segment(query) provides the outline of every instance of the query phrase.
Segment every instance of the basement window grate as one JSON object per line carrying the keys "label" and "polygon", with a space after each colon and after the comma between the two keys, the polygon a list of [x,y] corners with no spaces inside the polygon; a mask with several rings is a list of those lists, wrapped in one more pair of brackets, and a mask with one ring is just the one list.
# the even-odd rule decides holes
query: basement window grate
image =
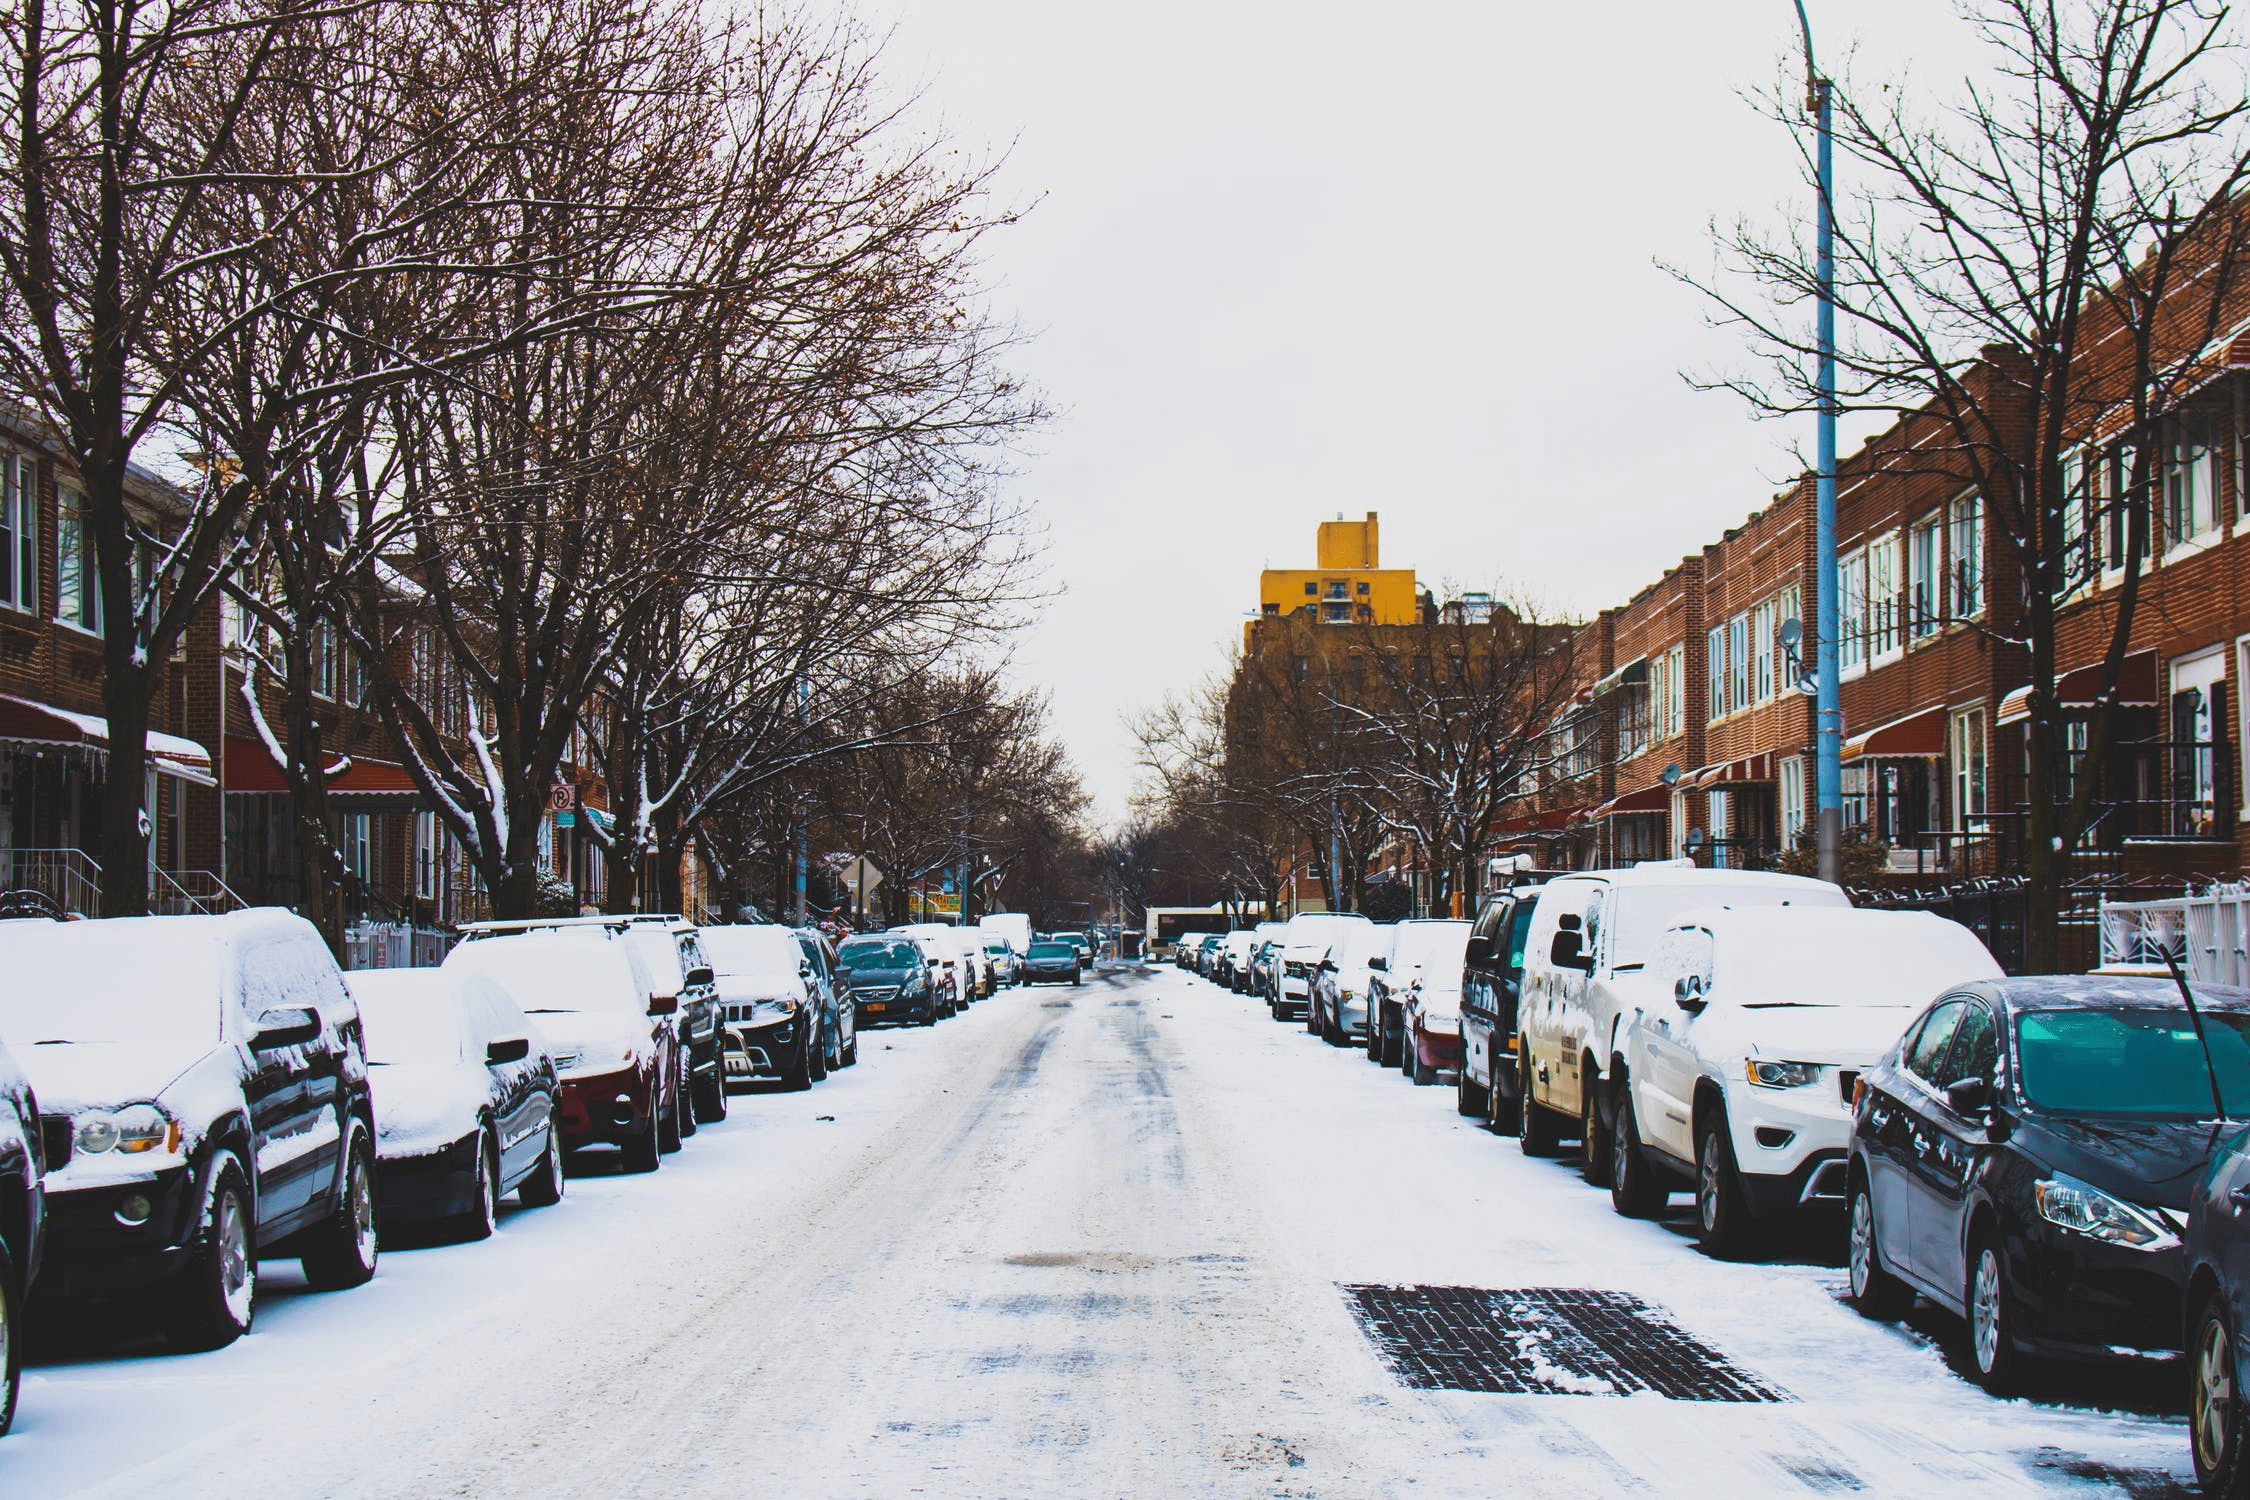
{"label": "basement window grate", "polygon": [[1789,1399],[1784,1392],[1744,1370],[1673,1323],[1661,1310],[1627,1293],[1599,1289],[1349,1285],[1343,1288],[1356,1319],[1402,1384],[1410,1388],[1514,1394],[1623,1395],[1645,1391],[1684,1401],[1775,1402]]}

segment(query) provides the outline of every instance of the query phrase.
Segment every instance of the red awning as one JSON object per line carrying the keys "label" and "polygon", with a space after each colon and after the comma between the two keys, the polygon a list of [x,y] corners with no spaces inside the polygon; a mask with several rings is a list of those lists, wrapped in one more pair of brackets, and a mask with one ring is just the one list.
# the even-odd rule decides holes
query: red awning
{"label": "red awning", "polygon": [[1947,709],[1938,707],[1920,711],[1850,738],[1842,746],[1840,758],[1846,760],[1861,758],[1934,758],[1945,754]]}
{"label": "red awning", "polygon": [[1494,826],[1491,832],[1494,836],[1535,832],[1550,832],[1563,830],[1575,819],[1583,816],[1588,810],[1585,806],[1541,812],[1502,821]]}
{"label": "red awning", "polygon": [[[230,736],[225,742],[224,787],[228,793],[283,793],[289,790],[283,772],[261,741]],[[419,790],[404,767],[397,762],[354,756],[346,770],[329,784],[330,795],[358,796],[377,795],[418,795]]]}
{"label": "red awning", "polygon": [[1619,796],[1593,810],[1590,816],[1596,818],[1668,812],[1674,788],[1660,782]]}
{"label": "red awning", "polygon": [[[2160,704],[2158,658],[2154,649],[2129,654],[2120,665],[2116,702],[2121,707],[2148,707]],[[2097,663],[2067,672],[2057,678],[2055,690],[2058,704],[2067,709],[2091,708],[2095,704],[2103,666]],[[2010,692],[2003,700],[1995,721],[1996,728],[2029,719],[2029,684]]]}
{"label": "red awning", "polygon": [[[30,744],[106,752],[109,744],[106,721],[102,716],[83,714],[11,695],[0,695],[0,743]],[[146,733],[147,754],[155,771],[208,786],[213,784],[211,756],[201,743],[152,729]]]}
{"label": "red awning", "polygon": [[[1711,766],[1697,773],[1692,783],[1693,788],[1702,789],[1737,783],[1758,783],[1776,780],[1776,754],[1768,751]],[[1683,785],[1689,784],[1683,777]]]}

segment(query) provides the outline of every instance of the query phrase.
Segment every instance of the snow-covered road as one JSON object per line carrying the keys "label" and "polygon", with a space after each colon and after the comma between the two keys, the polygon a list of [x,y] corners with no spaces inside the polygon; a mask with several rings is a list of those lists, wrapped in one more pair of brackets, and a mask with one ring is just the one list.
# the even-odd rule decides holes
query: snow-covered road
{"label": "snow-covered road", "polygon": [[[1697,1253],[1684,1225],[1625,1222],[1564,1163],[1533,1161],[1454,1114],[1449,1090],[1417,1089],[1200,980],[1170,970],[1105,972],[1081,988],[1007,992],[936,1028],[866,1033],[862,1063],[808,1093],[747,1096],[652,1178],[579,1177],[560,1208],[510,1214],[492,1242],[386,1253],[374,1285],[313,1296],[270,1274],[252,1337],[214,1355],[138,1355],[86,1329],[53,1339],[27,1375],[16,1434],[0,1442],[0,1495],[245,1496],[896,1496],[1883,1495],[2188,1494],[2176,1375],[2160,1371],[2073,1381],[2039,1401],[1993,1402],[1956,1375],[1927,1327],[1869,1325],[1838,1301],[1841,1271],[1812,1262],[1722,1265]],[[1729,1401],[1408,1390],[1361,1331],[1344,1288],[1361,1284],[1628,1291],[1783,1400]]]}

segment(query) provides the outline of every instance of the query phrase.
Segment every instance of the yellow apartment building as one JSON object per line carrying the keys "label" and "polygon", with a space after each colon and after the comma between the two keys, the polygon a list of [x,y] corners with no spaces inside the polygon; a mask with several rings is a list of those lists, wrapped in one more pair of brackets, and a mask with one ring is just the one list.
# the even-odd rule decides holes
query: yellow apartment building
{"label": "yellow apartment building", "polygon": [[1319,524],[1315,567],[1308,569],[1265,569],[1260,576],[1260,616],[1291,616],[1304,609],[1324,624],[1406,625],[1418,622],[1421,603],[1413,569],[1386,569],[1380,566],[1378,514],[1370,510],[1362,523],[1340,519]]}

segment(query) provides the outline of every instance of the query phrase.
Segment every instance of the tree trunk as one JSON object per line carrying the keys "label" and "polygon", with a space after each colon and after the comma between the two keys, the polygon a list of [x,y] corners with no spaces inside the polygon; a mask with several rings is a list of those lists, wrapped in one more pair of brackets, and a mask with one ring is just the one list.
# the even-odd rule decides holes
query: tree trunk
{"label": "tree trunk", "polygon": [[145,784],[148,762],[146,738],[149,703],[145,671],[133,663],[113,632],[108,647],[103,696],[107,721],[107,756],[101,799],[100,849],[102,916],[123,917],[147,915],[149,906],[149,831],[146,823]]}

